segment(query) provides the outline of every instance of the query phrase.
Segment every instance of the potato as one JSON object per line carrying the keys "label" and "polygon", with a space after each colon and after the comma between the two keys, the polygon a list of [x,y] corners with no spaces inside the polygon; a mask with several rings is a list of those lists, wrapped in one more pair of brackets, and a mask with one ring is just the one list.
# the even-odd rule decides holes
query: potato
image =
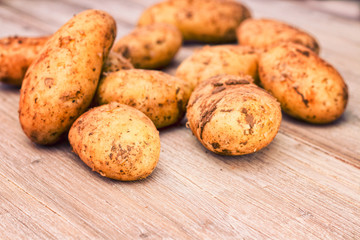
{"label": "potato", "polygon": [[181,80],[162,72],[149,70],[132,69],[134,70],[124,70],[108,74],[100,80],[99,86],[94,100],[99,104],[106,104],[114,101],[131,106],[145,113],[154,123],[157,128],[161,128],[175,123],[181,119],[185,112],[187,103],[190,96],[190,88],[185,82]]}
{"label": "potato", "polygon": [[49,37],[8,37],[0,39],[0,81],[5,83],[20,87],[21,85],[27,69],[40,51],[44,46]]}
{"label": "potato", "polygon": [[329,123],[340,117],[344,111],[348,100],[348,92],[346,84],[338,72],[329,64],[319,57],[309,49],[301,45],[292,43],[284,43],[262,54],[259,63],[259,71],[261,83],[265,89],[271,92],[278,100],[281,104],[283,111],[292,116],[304,120],[311,123]]}
{"label": "potato", "polygon": [[319,45],[316,39],[308,33],[282,22],[276,20],[266,19],[247,19],[238,27],[236,32],[239,45],[245,45],[264,50],[270,48],[275,45],[284,42],[291,42],[303,45],[309,48],[314,52],[319,53]]}
{"label": "potato", "polygon": [[58,141],[63,134],[68,131],[72,124],[87,108],[94,96],[101,72],[102,65],[108,54],[116,34],[116,27],[114,19],[106,13],[98,10],[87,10],[77,15],[70,20],[55,33],[48,41],[38,56],[30,66],[25,76],[21,91],[20,97],[19,116],[21,125],[26,135],[34,142],[40,144],[52,144]]}
{"label": "potato", "polygon": [[234,1],[212,0],[185,0],[181,1],[175,0],[167,0],[152,6],[144,11],[138,22],[138,26],[142,26],[160,22],[170,23],[178,27],[182,33],[184,40],[189,41],[197,41],[209,43],[219,43],[232,42],[236,40],[236,36],[235,31],[237,26],[245,19],[251,17],[249,10],[246,7],[239,3]]}
{"label": "potato", "polygon": [[193,133],[204,146],[209,150],[215,153],[225,155],[241,155],[255,152],[267,146],[275,137],[279,129],[281,121],[281,111],[280,106],[276,99],[264,90],[251,83],[251,77],[244,75],[240,76],[224,75],[219,75],[204,81],[195,89],[191,96],[187,109],[187,113],[188,123]]}
{"label": "potato", "polygon": [[182,44],[182,37],[180,32],[177,28],[170,24],[162,23],[158,23],[136,28],[128,35],[121,38],[114,46],[114,51],[119,53],[130,60],[133,65],[137,68],[148,69],[158,69],[167,66],[175,56]]}
{"label": "potato", "polygon": [[201,81],[220,74],[241,75],[246,74],[251,75],[254,79],[258,80],[258,55],[253,49],[249,47],[230,45],[225,45],[221,46],[206,46],[200,50],[196,51],[193,55],[184,60],[178,68],[176,72],[176,76],[184,80],[190,84],[193,90]]}
{"label": "potato", "polygon": [[131,62],[120,54],[113,51],[110,51],[110,52],[104,63],[102,70],[104,74],[111,72],[113,72],[126,69],[132,69],[134,68]]}
{"label": "potato", "polygon": [[156,166],[159,159],[160,151],[160,140],[159,133],[150,119],[145,115],[139,111],[129,106],[116,103],[112,103],[92,109],[81,116],[74,122],[69,132],[69,140],[74,152],[79,156],[82,161],[95,171],[106,177],[123,181],[131,181],[145,178],[152,173]]}

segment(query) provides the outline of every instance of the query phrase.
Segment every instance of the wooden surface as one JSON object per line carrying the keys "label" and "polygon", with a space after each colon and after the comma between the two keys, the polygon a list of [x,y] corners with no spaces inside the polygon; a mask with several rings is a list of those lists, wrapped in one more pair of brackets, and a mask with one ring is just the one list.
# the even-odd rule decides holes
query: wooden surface
{"label": "wooden surface", "polygon": [[[299,2],[246,0],[255,17],[269,17],[283,20],[307,30],[318,38],[322,47],[321,55],[338,69],[348,84],[350,95],[348,107],[342,118],[332,124],[319,126],[303,123],[284,116],[279,134],[268,147],[252,155],[237,157],[218,156],[206,151],[185,126],[184,122],[160,131],[162,149],[158,167],[148,179],[137,182],[125,183],[106,179],[91,171],[70,149],[69,144],[65,141],[52,147],[41,147],[30,142],[24,135],[18,122],[18,90],[0,83],[0,239],[189,239],[360,239],[360,26],[359,22],[323,12]],[[88,8],[96,8],[106,10],[114,16],[118,25],[118,37],[125,35],[133,28],[140,13],[155,1],[135,0],[66,0],[56,1],[0,0],[0,37],[11,35],[37,36],[52,33],[76,13]],[[187,45],[180,51],[172,65],[166,71],[173,73],[177,65],[199,45]]]}

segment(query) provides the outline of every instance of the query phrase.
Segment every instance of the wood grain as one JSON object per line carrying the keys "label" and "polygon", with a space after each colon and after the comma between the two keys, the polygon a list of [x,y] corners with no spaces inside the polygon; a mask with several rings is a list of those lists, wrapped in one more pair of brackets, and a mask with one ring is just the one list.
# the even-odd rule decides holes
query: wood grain
{"label": "wood grain", "polygon": [[[283,20],[309,31],[319,39],[322,48],[321,56],[335,66],[343,76],[349,86],[350,98],[348,107],[343,117],[334,123],[323,126],[311,125],[297,121],[285,116],[279,133],[271,145],[257,153],[239,157],[226,157],[213,154],[204,149],[185,125],[186,119],[175,126],[160,131],[162,149],[158,167],[149,178],[138,182],[124,183],[106,179],[93,172],[74,154],[66,140],[52,147],[41,147],[30,142],[24,135],[18,122],[18,89],[0,84],[0,194],[0,239],[72,239],[76,238],[105,239],[282,239],[360,239],[360,111],[358,107],[360,103],[360,72],[359,68],[360,44],[360,23],[321,12],[298,2],[249,0],[244,3],[250,7],[256,17],[268,17]],[[50,1],[2,0],[0,4],[1,37],[12,35],[40,35],[52,33],[77,12],[90,8],[97,8],[107,11],[115,17],[118,25],[118,37],[124,36],[134,28],[137,19],[145,7],[158,1],[133,0],[105,0],[101,1],[73,0]],[[186,44],[166,72],[173,73],[180,62],[192,53],[201,44]]]}

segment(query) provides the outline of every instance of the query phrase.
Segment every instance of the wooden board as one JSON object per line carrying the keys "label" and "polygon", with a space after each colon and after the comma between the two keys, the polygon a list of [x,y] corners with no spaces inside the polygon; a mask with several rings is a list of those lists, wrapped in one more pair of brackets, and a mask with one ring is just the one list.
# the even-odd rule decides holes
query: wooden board
{"label": "wooden board", "polygon": [[[87,239],[163,239],[360,239],[360,58],[360,21],[332,15],[300,2],[248,0],[243,2],[253,11],[255,17],[268,17],[283,20],[307,30],[318,38],[322,47],[321,56],[336,67],[347,82],[350,93],[350,100],[344,116],[334,123],[323,126],[306,124],[284,116],[279,134],[268,147],[252,155],[233,157],[218,156],[205,150],[185,126],[185,120],[178,124],[160,131],[162,149],[159,163],[155,171],[148,179],[137,182],[125,183],[106,179],[91,171],[71,150],[66,141],[51,147],[44,147],[33,144],[25,137],[18,122],[18,90],[0,83],[0,208],[0,239]],[[114,16],[118,25],[118,37],[124,36],[134,28],[136,21],[143,10],[157,1],[131,0],[66,0],[56,1],[34,0],[1,0],[0,5],[0,37],[15,35],[37,36],[52,33],[76,13],[89,8],[104,9]],[[179,63],[201,44],[184,46],[166,72],[173,73]]]}

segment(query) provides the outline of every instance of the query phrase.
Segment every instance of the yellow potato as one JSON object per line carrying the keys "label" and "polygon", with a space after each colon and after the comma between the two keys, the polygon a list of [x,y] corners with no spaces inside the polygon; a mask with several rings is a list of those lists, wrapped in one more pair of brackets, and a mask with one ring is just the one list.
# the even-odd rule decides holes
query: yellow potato
{"label": "yellow potato", "polygon": [[265,89],[269,91],[277,98],[285,112],[294,117],[313,123],[328,123],[333,121],[340,117],[344,111],[348,100],[348,92],[346,84],[338,72],[329,64],[319,57],[309,49],[301,45],[292,43],[285,43],[269,50],[261,55],[259,63],[259,72],[261,83]]}
{"label": "yellow potato", "polygon": [[248,47],[232,45],[224,45],[220,46],[207,46],[197,51],[191,56],[184,60],[178,68],[176,72],[176,76],[189,83],[193,89],[202,81],[211,77],[221,74],[240,75],[247,74],[252,76],[256,81],[258,78],[258,56],[254,49]]}
{"label": "yellow potato", "polygon": [[255,152],[267,146],[275,137],[279,129],[281,121],[281,111],[280,106],[276,99],[264,90],[253,84],[250,76],[244,75],[240,76],[224,75],[220,75],[204,81],[195,89],[191,96],[187,109],[187,116],[189,125],[193,133],[206,148],[214,153],[226,155],[241,155]]}
{"label": "yellow potato", "polygon": [[131,62],[120,54],[113,51],[110,51],[110,52],[104,63],[102,70],[104,74],[121,70],[128,69],[132,69],[134,68]]}
{"label": "yellow potato", "polygon": [[136,28],[130,34],[123,37],[114,45],[114,51],[119,53],[130,60],[133,65],[137,68],[148,69],[156,69],[167,66],[177,53],[182,44],[182,37],[180,31],[172,25],[164,23],[158,23]]}
{"label": "yellow potato", "polygon": [[68,131],[71,125],[75,120],[79,116],[87,109],[95,93],[101,72],[102,65],[108,54],[116,34],[116,27],[114,19],[105,12],[97,10],[87,10],[75,16],[57,31],[48,41],[38,56],[30,66],[25,76],[21,91],[20,97],[19,116],[21,125],[26,135],[33,141],[39,144],[52,144],[58,141],[63,134]]}
{"label": "yellow potato", "polygon": [[95,171],[106,177],[123,181],[131,181],[145,178],[152,173],[156,166],[159,159],[160,151],[160,140],[159,133],[149,118],[139,111],[129,106],[116,103],[112,103],[92,109],[81,116],[74,122],[69,132],[69,140],[73,150],[80,158],[82,161]]}
{"label": "yellow potato", "polygon": [[167,0],[152,6],[144,11],[139,20],[137,25],[142,26],[160,22],[169,23],[177,26],[182,33],[184,40],[192,40],[210,43],[218,43],[231,42],[236,40],[235,29],[244,19],[252,17],[249,11],[246,7],[239,3],[234,1],[212,0],[181,0]]}
{"label": "yellow potato", "polygon": [[147,70],[133,69],[131,70],[124,70],[108,74],[100,80],[99,86],[96,94],[95,99],[98,104],[106,104],[114,101],[131,106],[145,113],[154,123],[157,128],[161,128],[178,122],[183,116],[185,112],[187,103],[190,96],[190,87],[182,80],[159,71]]}
{"label": "yellow potato", "polygon": [[20,87],[24,78],[26,71],[32,62],[43,47],[47,41],[49,37],[16,37],[9,37],[0,39],[0,82],[2,82]]}
{"label": "yellow potato", "polygon": [[294,27],[285,23],[276,20],[266,19],[247,19],[238,27],[236,32],[238,41],[240,45],[245,45],[264,50],[268,49],[277,44],[284,42],[291,42],[303,45],[309,48],[314,52],[319,53],[319,45],[316,39],[308,33]]}

